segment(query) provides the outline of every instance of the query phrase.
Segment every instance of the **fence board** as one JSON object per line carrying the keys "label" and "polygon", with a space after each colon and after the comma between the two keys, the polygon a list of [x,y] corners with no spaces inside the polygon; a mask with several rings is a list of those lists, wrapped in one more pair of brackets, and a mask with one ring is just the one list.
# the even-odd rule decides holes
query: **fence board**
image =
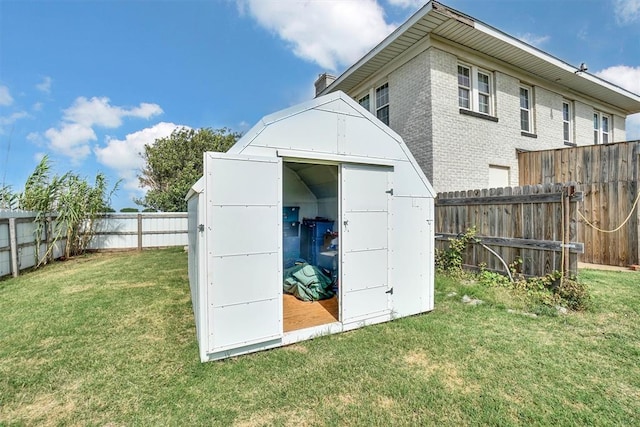
{"label": "fence board", "polygon": [[[436,218],[437,249],[443,250],[447,247],[449,239],[460,235],[475,225],[480,241],[495,251],[510,265],[517,257],[523,259],[522,272],[527,275],[541,276],[563,268],[562,262],[563,243],[571,243],[572,247],[568,252],[569,263],[566,272],[572,275],[577,274],[577,255],[584,250],[584,246],[574,241],[566,242],[566,237],[573,235],[570,230],[563,230],[577,223],[575,206],[579,197],[568,199],[573,209],[562,209],[562,203],[576,187],[547,184],[542,185],[440,194],[435,200]],[[479,244],[475,244],[465,252],[463,264],[475,266],[485,265],[491,270],[504,272],[504,268],[499,259]],[[466,219],[460,222],[450,221],[452,217]],[[551,161],[545,162],[550,168]]]}
{"label": "fence board", "polygon": [[[97,220],[95,234],[89,245],[89,250],[112,250],[175,246],[183,246],[187,244],[187,213],[142,213],[140,214],[108,214]],[[35,213],[27,212],[0,211],[0,277],[12,274],[17,275],[19,271],[36,265],[36,250],[35,227],[34,223]],[[64,238],[54,249],[52,258],[60,258],[64,253]],[[15,224],[15,238],[9,239],[10,233],[10,222]],[[43,243],[39,249],[40,255],[44,254],[47,246]],[[50,233],[42,235],[43,241],[50,238]],[[15,252],[15,258],[11,256],[11,252]]]}
{"label": "fence board", "polygon": [[566,148],[562,149],[518,153],[520,173],[520,185],[544,184],[575,179],[579,188],[583,193],[583,201],[576,207],[584,217],[596,227],[605,230],[612,230],[620,226],[631,212],[631,218],[618,232],[603,232],[589,226],[586,221],[578,217],[573,227],[577,240],[585,242],[585,253],[579,257],[583,262],[624,266],[631,264],[640,264],[640,212],[633,205],[640,192],[639,178],[640,162],[640,141]]}

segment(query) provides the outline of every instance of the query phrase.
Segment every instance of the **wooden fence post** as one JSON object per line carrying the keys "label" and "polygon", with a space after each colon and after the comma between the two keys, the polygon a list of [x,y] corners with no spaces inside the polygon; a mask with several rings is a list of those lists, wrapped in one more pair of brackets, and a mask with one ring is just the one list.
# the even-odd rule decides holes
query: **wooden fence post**
{"label": "wooden fence post", "polygon": [[137,216],[137,222],[138,242],[138,246],[137,251],[142,251],[143,240],[142,237],[142,214],[138,213]]}
{"label": "wooden fence post", "polygon": [[16,218],[9,218],[9,229],[10,245],[11,267],[13,277],[18,277],[19,273],[18,262],[18,248],[17,239]]}
{"label": "wooden fence post", "polygon": [[571,187],[565,185],[562,189],[562,198],[561,203],[563,203],[563,212],[564,214],[562,219],[563,223],[564,235],[562,236],[563,242],[563,258],[564,264],[562,265],[563,271],[563,275],[568,275],[570,272],[570,251],[569,247],[570,239],[570,218],[571,214],[570,205],[570,199]]}

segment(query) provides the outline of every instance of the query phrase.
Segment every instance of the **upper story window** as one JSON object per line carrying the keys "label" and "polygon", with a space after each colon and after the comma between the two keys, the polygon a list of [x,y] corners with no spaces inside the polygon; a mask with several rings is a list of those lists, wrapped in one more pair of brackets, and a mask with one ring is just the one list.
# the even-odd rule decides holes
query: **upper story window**
{"label": "upper story window", "polygon": [[377,118],[387,125],[389,125],[389,88],[388,83],[386,83],[375,89],[376,100],[376,114]]}
{"label": "upper story window", "polygon": [[599,112],[594,112],[593,118],[594,126],[594,144],[608,144],[611,140],[611,135],[610,126],[611,120],[610,116],[604,114]]}
{"label": "upper story window", "polygon": [[376,115],[377,118],[387,125],[389,125],[389,86],[387,82],[382,85],[372,88],[366,93],[357,98],[359,104],[366,109]]}
{"label": "upper story window", "polygon": [[565,100],[562,104],[563,131],[563,139],[564,143],[569,144],[573,144],[573,134],[572,130],[573,126],[573,116],[572,105],[570,101]]}
{"label": "upper story window", "polygon": [[466,109],[489,115],[492,114],[492,77],[491,73],[470,65],[458,64],[458,103],[460,108]]}
{"label": "upper story window", "polygon": [[370,111],[370,95],[368,94],[359,99],[358,102],[359,104],[367,110]]}
{"label": "upper story window", "polygon": [[520,123],[522,131],[532,133],[532,121],[531,98],[531,92],[530,88],[526,87],[520,87],[519,91],[520,103]]}

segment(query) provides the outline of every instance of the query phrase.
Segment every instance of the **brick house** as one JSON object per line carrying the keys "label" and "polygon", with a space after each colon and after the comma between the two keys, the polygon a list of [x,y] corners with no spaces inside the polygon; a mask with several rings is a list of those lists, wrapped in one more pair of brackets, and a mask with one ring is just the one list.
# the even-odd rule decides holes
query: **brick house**
{"label": "brick house", "polygon": [[337,78],[324,74],[316,81],[316,95],[339,91],[346,93],[401,135],[436,190],[442,191],[518,185],[518,165],[517,152],[625,141],[625,117],[640,112],[640,96],[628,91],[588,73],[583,65],[575,67],[480,21],[434,1],[430,1],[377,46]]}

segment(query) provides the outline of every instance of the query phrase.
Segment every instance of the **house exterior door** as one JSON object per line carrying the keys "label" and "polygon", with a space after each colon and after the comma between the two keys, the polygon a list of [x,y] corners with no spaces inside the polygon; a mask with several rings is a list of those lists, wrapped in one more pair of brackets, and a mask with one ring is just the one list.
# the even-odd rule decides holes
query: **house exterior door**
{"label": "house exterior door", "polygon": [[207,284],[208,306],[206,310],[208,329],[208,351],[212,353],[265,343],[282,337],[282,159],[253,156],[206,153],[204,170],[207,191],[206,198],[205,226],[208,267],[207,272]]}
{"label": "house exterior door", "polygon": [[342,306],[342,323],[349,323],[388,314],[391,306],[391,294],[389,286],[388,258],[389,238],[389,205],[391,194],[391,168],[366,165],[343,164],[341,168],[341,208],[342,212],[341,243],[342,264],[340,282]]}

